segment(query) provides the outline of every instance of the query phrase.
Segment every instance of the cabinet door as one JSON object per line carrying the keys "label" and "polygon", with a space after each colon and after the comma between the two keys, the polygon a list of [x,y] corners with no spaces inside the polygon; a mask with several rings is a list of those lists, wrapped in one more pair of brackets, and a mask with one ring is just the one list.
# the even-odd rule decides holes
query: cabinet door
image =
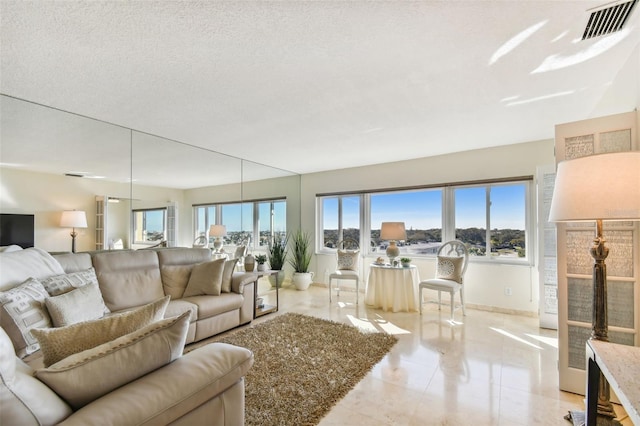
{"label": "cabinet door", "polygon": [[[589,253],[596,230],[595,223],[557,223],[558,326],[559,350],[559,377],[560,389],[579,394],[585,394],[585,344],[591,333],[592,309],[592,283],[593,259]],[[638,337],[640,301],[639,270],[640,242],[638,222],[604,222],[603,232],[609,252],[607,263],[609,341],[636,347],[640,342]],[[638,150],[637,123],[640,118],[637,111],[565,124],[556,125],[556,162],[602,153]]]}

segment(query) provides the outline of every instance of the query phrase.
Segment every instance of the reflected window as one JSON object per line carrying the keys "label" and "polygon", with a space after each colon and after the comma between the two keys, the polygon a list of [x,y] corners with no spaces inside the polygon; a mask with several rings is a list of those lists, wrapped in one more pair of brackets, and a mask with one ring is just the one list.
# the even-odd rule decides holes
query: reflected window
{"label": "reflected window", "polygon": [[167,208],[162,208],[160,209],[141,209],[132,211],[134,220],[134,243],[141,244],[154,244],[164,240],[166,240],[166,226]]}
{"label": "reflected window", "polygon": [[352,239],[361,245],[361,195],[351,195],[349,196],[342,196],[324,197],[321,202],[322,232],[322,241],[320,241],[320,246],[325,248],[336,249],[339,242],[345,239]]}

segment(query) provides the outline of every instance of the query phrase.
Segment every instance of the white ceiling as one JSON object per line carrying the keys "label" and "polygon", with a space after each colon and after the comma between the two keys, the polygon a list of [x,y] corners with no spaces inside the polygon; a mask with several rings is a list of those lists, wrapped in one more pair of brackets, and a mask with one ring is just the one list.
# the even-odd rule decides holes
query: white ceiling
{"label": "white ceiling", "polygon": [[553,138],[555,124],[590,118],[593,114],[625,112],[637,108],[640,97],[640,13],[637,5],[623,32],[580,42],[590,10],[607,1],[225,1],[1,1],[1,93],[298,173],[306,173],[435,155],[465,150]]}

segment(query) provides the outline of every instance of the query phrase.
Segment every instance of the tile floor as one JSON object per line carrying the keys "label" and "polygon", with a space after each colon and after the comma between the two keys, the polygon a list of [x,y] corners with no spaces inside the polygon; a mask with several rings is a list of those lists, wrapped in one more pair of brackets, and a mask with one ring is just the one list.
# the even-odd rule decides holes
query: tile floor
{"label": "tile floor", "polygon": [[[396,334],[400,341],[389,354],[344,398],[330,412],[321,422],[321,426],[350,425],[572,425],[562,417],[570,410],[584,409],[583,396],[559,391],[558,386],[556,332],[538,328],[537,318],[468,309],[465,318],[460,310],[456,312],[457,324],[449,324],[449,310],[438,311],[437,305],[426,304],[422,316],[418,313],[392,313],[366,307],[361,293],[359,306],[355,304],[355,292],[343,292],[329,304],[327,287],[313,286],[306,292],[284,287],[280,292],[280,313],[296,312]],[[632,425],[621,406],[616,405],[616,412],[624,425]],[[268,283],[260,283],[260,293],[269,288]],[[269,314],[258,320],[267,320],[275,314]]]}

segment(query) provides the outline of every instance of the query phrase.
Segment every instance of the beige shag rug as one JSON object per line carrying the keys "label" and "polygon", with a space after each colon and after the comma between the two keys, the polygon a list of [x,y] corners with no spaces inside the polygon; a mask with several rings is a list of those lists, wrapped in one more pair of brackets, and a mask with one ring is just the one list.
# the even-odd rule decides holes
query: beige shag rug
{"label": "beige shag rug", "polygon": [[287,313],[270,320],[238,331],[216,340],[248,348],[253,351],[255,362],[246,377],[245,388],[246,425],[316,425],[328,411],[356,385],[376,363],[381,360],[397,341],[396,337],[381,333],[368,333],[348,325],[299,314]]}

